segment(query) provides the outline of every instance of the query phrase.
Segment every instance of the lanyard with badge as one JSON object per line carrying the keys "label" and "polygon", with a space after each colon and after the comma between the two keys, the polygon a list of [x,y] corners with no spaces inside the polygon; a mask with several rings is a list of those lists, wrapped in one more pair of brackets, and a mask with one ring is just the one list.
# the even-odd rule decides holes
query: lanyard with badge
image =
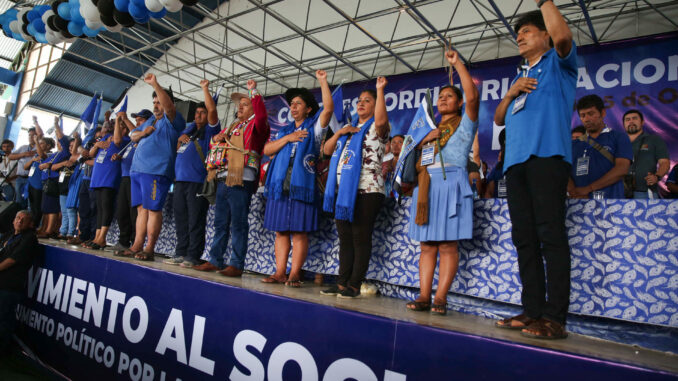
{"label": "lanyard with badge", "polygon": [[433,142],[425,144],[422,149],[421,160],[421,166],[426,166],[430,165],[434,163],[435,153],[435,146]]}
{"label": "lanyard with badge", "polygon": [[[528,93],[524,92],[523,92],[515,99],[514,104],[512,110],[512,114],[515,114],[523,109],[525,105]],[[521,77],[525,78],[528,76],[530,67],[529,65],[521,65],[523,76]]]}
{"label": "lanyard with badge", "polygon": [[506,178],[505,175],[502,179],[498,180],[497,185],[497,197],[500,198],[506,198],[507,196]]}
{"label": "lanyard with badge", "polygon": [[589,171],[589,167],[590,159],[588,155],[587,157],[587,149],[585,149],[583,154],[582,157],[578,158],[576,164],[576,176],[584,176],[588,175]]}

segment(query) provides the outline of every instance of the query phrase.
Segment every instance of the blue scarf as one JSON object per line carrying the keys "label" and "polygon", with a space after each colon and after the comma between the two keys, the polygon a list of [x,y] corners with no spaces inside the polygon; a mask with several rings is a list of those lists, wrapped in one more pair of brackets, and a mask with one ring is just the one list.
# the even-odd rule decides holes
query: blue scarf
{"label": "blue scarf", "polygon": [[[315,163],[318,150],[315,143],[314,126],[318,118],[319,112],[315,116],[306,118],[300,127],[309,132],[308,136],[302,141],[298,143],[292,168],[290,183],[290,199],[311,203],[315,201]],[[292,153],[292,143],[288,143],[276,154],[271,163],[266,181],[266,197],[273,200],[280,199],[283,191],[283,187]],[[294,122],[291,123],[278,132],[277,140],[295,131],[296,127]]]}
{"label": "blue scarf", "polygon": [[[349,136],[348,134],[344,135],[339,138],[330,162],[329,175],[325,189],[323,210],[327,212],[332,212],[335,207],[335,195],[336,197],[336,205],[335,218],[339,220],[347,220],[353,223],[353,218],[356,195],[362,167],[362,147],[365,136],[374,122],[373,117],[364,123],[359,132],[353,136],[347,148],[348,155],[346,163],[344,163],[341,173],[341,181],[339,185],[338,195],[336,189],[338,164]],[[355,121],[353,126],[357,125],[357,121]]]}

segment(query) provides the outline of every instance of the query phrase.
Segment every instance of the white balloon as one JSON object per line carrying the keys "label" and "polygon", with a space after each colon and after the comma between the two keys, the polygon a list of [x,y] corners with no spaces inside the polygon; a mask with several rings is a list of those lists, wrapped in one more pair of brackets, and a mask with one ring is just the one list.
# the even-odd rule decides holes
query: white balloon
{"label": "white balloon", "polygon": [[85,22],[86,26],[93,30],[97,30],[105,25],[100,21],[94,21],[87,19],[85,19]]}
{"label": "white balloon", "polygon": [[9,25],[12,32],[17,33],[17,34],[21,32],[20,22],[17,20],[13,20],[15,21],[11,21]]}
{"label": "white balloon", "polygon": [[157,0],[145,0],[145,5],[148,10],[152,12],[158,12],[162,10],[164,6]]}
{"label": "white balloon", "polygon": [[47,29],[45,36],[47,40],[50,44],[58,44],[63,41],[62,38],[63,37],[60,33],[56,33],[51,30]]}
{"label": "white balloon", "polygon": [[41,18],[44,24],[47,26],[47,19],[52,15],[54,15],[54,12],[50,9],[49,8],[41,17]]}
{"label": "white balloon", "polygon": [[121,31],[122,29],[122,25],[118,24],[116,24],[116,25],[112,27],[104,25],[107,30],[111,32],[117,33]]}
{"label": "white balloon", "polygon": [[82,16],[85,20],[89,20],[95,23],[102,24],[97,6],[94,5],[91,0],[80,0],[80,12]]}
{"label": "white balloon", "polygon": [[183,5],[180,0],[159,0],[162,5],[170,12],[176,12],[180,10],[183,6]]}

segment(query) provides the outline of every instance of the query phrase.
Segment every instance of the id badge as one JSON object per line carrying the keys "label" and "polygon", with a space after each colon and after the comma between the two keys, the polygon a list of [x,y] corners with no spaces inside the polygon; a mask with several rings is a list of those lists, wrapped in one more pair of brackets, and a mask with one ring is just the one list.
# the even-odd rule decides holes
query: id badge
{"label": "id badge", "polygon": [[186,150],[189,144],[188,143],[184,143],[186,144],[181,145],[177,151],[177,153],[184,153]]}
{"label": "id badge", "polygon": [[132,149],[130,148],[132,147],[128,147],[125,151],[122,157],[124,159],[126,159]]}
{"label": "id badge", "polygon": [[576,176],[584,176],[588,175],[589,171],[589,157],[587,156],[583,156],[578,159],[576,165]]}
{"label": "id badge", "polygon": [[106,156],[107,151],[105,150],[101,150],[97,156],[96,161],[96,163],[100,163],[99,164],[103,163]]}
{"label": "id badge", "polygon": [[421,161],[421,166],[426,166],[430,165],[434,163],[435,147],[431,144],[427,144],[429,145],[424,146],[422,150]]}
{"label": "id badge", "polygon": [[29,175],[27,176],[31,177],[33,176],[35,172],[35,168],[36,168],[35,166],[31,166],[29,171]]}
{"label": "id badge", "polygon": [[522,93],[522,94],[518,96],[515,100],[512,111],[512,114],[515,114],[524,108],[526,101],[526,100],[528,93]]}
{"label": "id badge", "polygon": [[498,181],[497,186],[497,197],[500,198],[506,198],[507,196],[506,180],[507,179],[503,178]]}
{"label": "id badge", "polygon": [[61,183],[63,183],[65,179],[66,175],[66,173],[64,172],[60,172],[59,178],[58,182]]}

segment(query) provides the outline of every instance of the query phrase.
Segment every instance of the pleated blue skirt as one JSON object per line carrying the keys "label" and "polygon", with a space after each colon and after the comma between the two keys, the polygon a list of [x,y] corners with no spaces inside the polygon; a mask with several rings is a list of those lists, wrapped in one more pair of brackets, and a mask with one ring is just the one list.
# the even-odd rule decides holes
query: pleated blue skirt
{"label": "pleated blue skirt", "polygon": [[294,232],[311,232],[317,230],[318,222],[318,211],[315,204],[310,204],[295,200],[291,200],[288,196],[283,195],[279,200],[267,199],[264,221],[264,227],[269,230],[279,232],[289,231]]}
{"label": "pleated blue skirt", "polygon": [[418,241],[453,241],[472,238],[473,194],[468,182],[468,175],[465,168],[454,166],[445,167],[447,179],[443,181],[443,172],[441,167],[427,168],[431,179],[429,191],[429,210],[428,223],[424,225],[416,225],[415,220],[419,187],[414,189],[410,211],[409,238]]}

